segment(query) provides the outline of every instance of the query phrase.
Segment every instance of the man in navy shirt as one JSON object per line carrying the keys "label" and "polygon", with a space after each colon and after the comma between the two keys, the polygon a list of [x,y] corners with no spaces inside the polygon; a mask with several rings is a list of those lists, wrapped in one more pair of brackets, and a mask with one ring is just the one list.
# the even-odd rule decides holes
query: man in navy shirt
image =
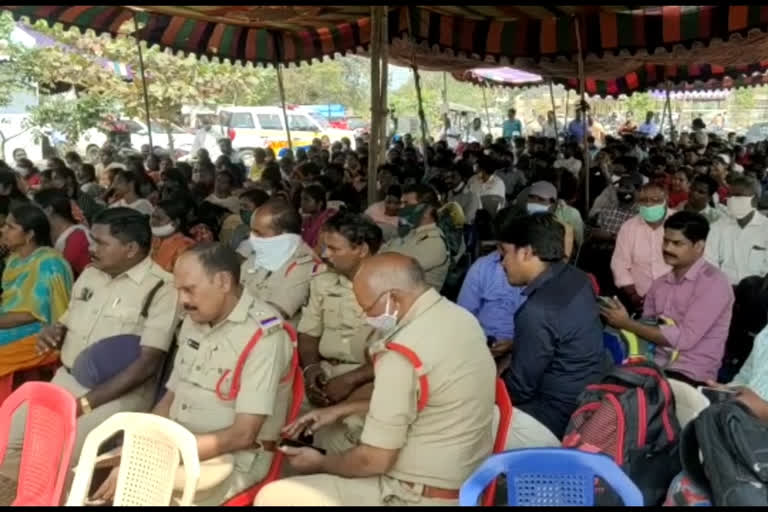
{"label": "man in navy shirt", "polygon": [[[550,214],[536,214],[518,218],[507,224],[500,240],[504,255],[503,265],[511,286],[524,286],[525,302],[516,314],[514,352],[510,366],[502,375],[515,408],[515,419],[507,448],[551,446],[554,438],[561,438],[569,420],[577,405],[578,396],[588,385],[598,381],[609,366],[603,346],[599,310],[593,289],[586,274],[572,266],[563,263],[563,226]],[[517,432],[519,423],[526,426],[526,432]]]}

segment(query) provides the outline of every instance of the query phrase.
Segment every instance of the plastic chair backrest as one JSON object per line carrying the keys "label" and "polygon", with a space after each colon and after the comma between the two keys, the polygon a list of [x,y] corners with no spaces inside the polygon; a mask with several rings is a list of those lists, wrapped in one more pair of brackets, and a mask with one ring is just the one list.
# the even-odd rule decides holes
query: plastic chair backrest
{"label": "plastic chair backrest", "polygon": [[[500,419],[494,442],[493,453],[501,453],[505,451],[513,413],[513,407],[505,383],[501,378],[496,378],[496,387],[495,402],[499,409],[500,415]],[[496,478],[490,483],[482,501],[484,506],[493,506],[496,493]]]}
{"label": "plastic chair backrest", "polygon": [[[296,330],[287,323],[283,325],[289,333],[294,347],[294,354],[292,362],[292,370],[293,374],[292,387],[292,401],[291,406],[288,412],[285,424],[287,425],[297,419],[304,399],[304,386],[303,375],[299,368],[297,338]],[[279,478],[284,460],[285,456],[281,451],[276,451],[273,456],[270,468],[267,474],[259,483],[247,490],[229,499],[223,506],[252,506],[255,498],[259,491],[267,484]]]}
{"label": "plastic chair backrest", "polygon": [[200,467],[195,436],[178,423],[154,414],[122,412],[113,415],[89,433],[85,441],[68,501],[67,506],[79,506],[84,505],[90,486],[98,450],[103,443],[120,431],[124,432],[119,472],[113,506],[170,506],[174,485],[174,474],[182,460],[185,473],[185,486],[178,505],[187,506],[192,504],[200,474]]}
{"label": "plastic chair backrest", "polygon": [[606,455],[589,453],[565,448],[534,448],[530,449],[516,450],[490,456],[461,487],[459,499],[460,506],[476,506],[479,497],[490,482],[502,474],[506,474],[509,506],[594,506],[595,478],[599,477],[619,495],[626,506],[643,506],[643,496],[637,487],[621,469]]}
{"label": "plastic chair backrest", "polygon": [[64,389],[46,382],[29,382],[22,385],[5,400],[0,408],[0,463],[4,460],[8,444],[13,414],[23,405],[27,404],[27,414],[16,496],[12,506],[59,506],[64,484],[68,471],[76,436],[76,405],[74,397]]}

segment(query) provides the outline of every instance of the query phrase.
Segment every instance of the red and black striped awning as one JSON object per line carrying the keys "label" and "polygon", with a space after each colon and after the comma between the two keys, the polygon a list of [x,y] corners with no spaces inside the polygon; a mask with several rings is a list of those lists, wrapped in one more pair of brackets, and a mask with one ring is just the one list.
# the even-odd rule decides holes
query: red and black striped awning
{"label": "red and black striped awning", "polygon": [[[403,6],[391,7],[389,13],[389,41],[406,37],[412,27],[411,40],[429,52],[419,57],[426,66],[431,62],[429,51],[443,59],[472,60],[479,63],[514,65],[517,59],[552,60],[561,56],[573,58],[577,52],[574,21],[578,18],[584,54],[601,58],[626,52],[632,55],[650,55],[694,48],[697,44],[742,39],[751,31],[767,32],[768,26],[768,6],[759,5],[675,6]],[[134,35],[147,42],[185,53],[262,64],[310,62],[314,59],[364,50],[370,42],[370,6],[0,6],[12,12],[17,19],[23,17],[115,35],[126,32],[126,23],[136,14],[140,28]],[[410,52],[404,50],[399,57],[406,60]]]}

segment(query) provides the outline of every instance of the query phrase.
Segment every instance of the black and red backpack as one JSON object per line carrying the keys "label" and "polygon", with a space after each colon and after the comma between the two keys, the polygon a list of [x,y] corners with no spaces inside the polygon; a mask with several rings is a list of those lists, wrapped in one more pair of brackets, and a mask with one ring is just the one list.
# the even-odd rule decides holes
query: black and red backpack
{"label": "black and red backpack", "polygon": [[[633,481],[643,493],[645,505],[658,505],[663,501],[670,483],[681,470],[678,446],[680,429],[675,412],[675,400],[670,386],[659,367],[642,359],[616,368],[604,377],[600,383],[587,386],[580,396],[579,405],[571,417],[563,439],[563,446],[593,453],[602,453],[611,457]],[[596,486],[595,503],[601,505],[621,505],[621,500],[599,480]]]}

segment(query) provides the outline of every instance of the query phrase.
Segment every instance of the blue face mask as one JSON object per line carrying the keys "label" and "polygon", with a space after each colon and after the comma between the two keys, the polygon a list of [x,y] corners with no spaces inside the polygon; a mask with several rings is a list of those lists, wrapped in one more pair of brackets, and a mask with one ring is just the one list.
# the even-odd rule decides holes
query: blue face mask
{"label": "blue face mask", "polygon": [[545,213],[549,212],[550,208],[549,206],[536,203],[527,203],[527,212],[530,214],[534,214]]}

